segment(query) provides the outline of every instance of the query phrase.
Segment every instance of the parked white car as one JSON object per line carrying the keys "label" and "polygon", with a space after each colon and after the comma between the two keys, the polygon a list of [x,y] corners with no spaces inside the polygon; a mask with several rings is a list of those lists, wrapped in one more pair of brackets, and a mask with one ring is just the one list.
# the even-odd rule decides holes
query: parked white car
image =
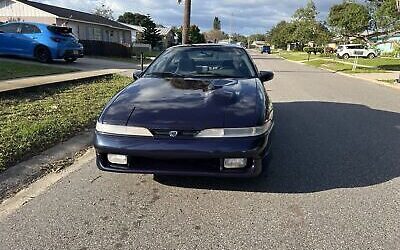
{"label": "parked white car", "polygon": [[340,45],[337,50],[337,55],[339,58],[348,59],[351,57],[363,57],[367,58],[372,59],[378,56],[378,52],[374,49],[369,48],[364,45],[360,44],[350,44],[346,45]]}

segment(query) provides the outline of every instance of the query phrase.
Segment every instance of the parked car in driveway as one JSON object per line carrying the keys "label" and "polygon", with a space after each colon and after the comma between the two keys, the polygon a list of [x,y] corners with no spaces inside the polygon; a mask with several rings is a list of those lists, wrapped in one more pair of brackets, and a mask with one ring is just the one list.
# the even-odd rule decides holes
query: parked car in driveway
{"label": "parked car in driveway", "polygon": [[45,24],[37,23],[14,22],[0,25],[0,55],[10,55],[36,59],[41,62],[46,63],[54,59],[63,59],[68,62],[72,62],[83,56],[83,47],[72,33],[72,28],[55,26],[50,26]]}
{"label": "parked car in driveway", "polygon": [[163,52],[144,72],[138,72],[134,76],[137,80],[114,97],[104,109],[97,122],[94,145],[96,150],[98,167],[102,170],[115,172],[134,173],[236,177],[249,177],[259,175],[269,154],[271,142],[270,136],[274,123],[272,104],[263,83],[273,78],[273,72],[259,71],[244,48],[234,45],[209,45],[188,45],[172,47]]}
{"label": "parked car in driveway", "polygon": [[373,59],[378,56],[378,52],[375,49],[369,48],[367,46],[360,44],[350,44],[346,45],[340,45],[337,50],[337,55],[339,58],[348,59],[351,57],[363,57],[371,59]]}

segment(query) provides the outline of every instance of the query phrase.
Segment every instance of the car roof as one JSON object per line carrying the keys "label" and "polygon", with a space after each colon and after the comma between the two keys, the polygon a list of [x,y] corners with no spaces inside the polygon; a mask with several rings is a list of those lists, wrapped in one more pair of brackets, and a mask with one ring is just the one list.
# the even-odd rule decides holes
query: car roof
{"label": "car roof", "polygon": [[243,47],[239,45],[235,44],[226,44],[208,43],[203,43],[199,44],[193,44],[177,45],[170,48],[180,48],[184,47],[191,48],[200,48],[205,47],[203,48],[214,47],[219,47],[224,48],[222,47],[229,48],[242,48],[243,50]]}
{"label": "car roof", "polygon": [[12,24],[27,24],[39,26],[49,26],[48,24],[33,22],[6,22],[8,23],[4,23],[1,25]]}

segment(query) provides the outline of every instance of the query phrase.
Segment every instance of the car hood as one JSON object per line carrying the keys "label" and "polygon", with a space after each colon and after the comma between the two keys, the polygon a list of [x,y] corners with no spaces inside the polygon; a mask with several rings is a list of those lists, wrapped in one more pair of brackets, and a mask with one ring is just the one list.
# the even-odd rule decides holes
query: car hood
{"label": "car hood", "polygon": [[173,79],[153,78],[142,78],[137,81],[128,87],[117,96],[106,108],[100,118],[100,122],[110,124],[147,127],[149,129],[161,129],[200,130],[208,128],[229,127],[247,127],[254,126],[259,119],[256,114],[257,103],[260,96],[257,90],[257,79],[230,80],[222,79],[214,80],[171,78]]}

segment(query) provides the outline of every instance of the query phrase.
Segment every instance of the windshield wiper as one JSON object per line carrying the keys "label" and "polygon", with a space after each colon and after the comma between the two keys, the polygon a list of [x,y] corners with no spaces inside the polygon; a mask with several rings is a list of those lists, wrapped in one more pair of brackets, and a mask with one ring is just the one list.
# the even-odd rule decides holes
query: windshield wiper
{"label": "windshield wiper", "polygon": [[164,77],[174,77],[183,78],[187,76],[184,75],[172,72],[152,72],[145,75],[152,75]]}

